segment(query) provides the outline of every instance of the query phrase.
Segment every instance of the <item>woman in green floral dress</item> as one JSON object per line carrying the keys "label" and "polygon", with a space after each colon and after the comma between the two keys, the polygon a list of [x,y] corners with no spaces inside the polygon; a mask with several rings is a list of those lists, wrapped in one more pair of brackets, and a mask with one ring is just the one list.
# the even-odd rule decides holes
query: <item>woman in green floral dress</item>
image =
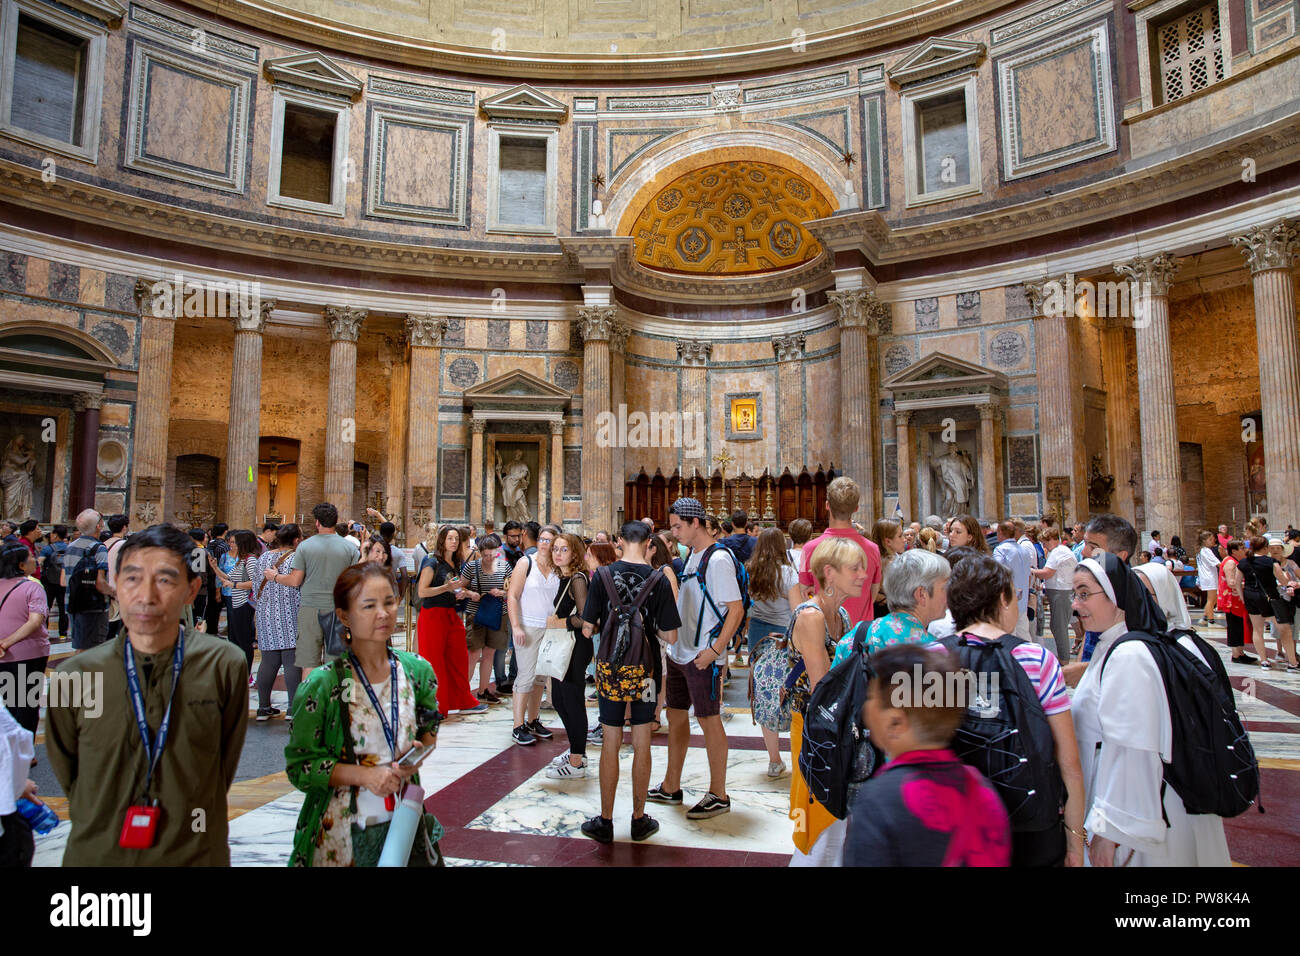
{"label": "woman in green floral dress", "polygon": [[[389,640],[396,623],[399,604],[390,573],[381,565],[370,563],[350,566],[340,576],[333,591],[338,617],[347,629],[348,651],[332,663],[314,670],[299,689],[293,704],[292,734],[285,753],[289,781],[306,794],[295,831],[290,866],[337,866],[374,865],[406,782],[419,783],[417,770],[397,767],[396,760],[416,743],[434,745],[441,715],[437,712],[436,679],[429,663],[416,655],[390,649]],[[425,840],[417,831],[409,865],[443,865],[438,843],[443,831],[435,818],[426,812],[424,819]],[[393,733],[393,693],[397,694],[397,724]]]}

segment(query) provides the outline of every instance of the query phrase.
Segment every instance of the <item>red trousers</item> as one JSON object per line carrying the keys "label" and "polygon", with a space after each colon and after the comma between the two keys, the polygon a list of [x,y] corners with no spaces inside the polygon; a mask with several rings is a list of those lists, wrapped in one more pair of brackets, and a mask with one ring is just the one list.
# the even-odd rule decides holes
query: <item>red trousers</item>
{"label": "red trousers", "polygon": [[471,690],[468,677],[468,652],[464,625],[453,608],[421,608],[417,622],[418,653],[432,665],[437,679],[437,697],[439,710],[444,716],[455,710],[466,710],[477,706],[480,702]]}

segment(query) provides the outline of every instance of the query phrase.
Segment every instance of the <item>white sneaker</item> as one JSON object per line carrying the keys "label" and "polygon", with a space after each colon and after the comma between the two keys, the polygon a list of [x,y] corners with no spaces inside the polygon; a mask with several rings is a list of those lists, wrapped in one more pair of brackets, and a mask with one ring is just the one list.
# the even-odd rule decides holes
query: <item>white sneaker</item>
{"label": "white sneaker", "polygon": [[560,764],[567,763],[570,756],[570,752],[567,750],[551,760],[548,766],[559,766]]}
{"label": "white sneaker", "polygon": [[767,777],[775,779],[781,777],[786,773],[786,766],[780,761],[769,762],[767,773]]}
{"label": "white sneaker", "polygon": [[545,777],[555,779],[582,778],[587,777],[587,766],[585,762],[580,767],[575,767],[570,764],[566,755],[563,763],[550,765],[546,768]]}

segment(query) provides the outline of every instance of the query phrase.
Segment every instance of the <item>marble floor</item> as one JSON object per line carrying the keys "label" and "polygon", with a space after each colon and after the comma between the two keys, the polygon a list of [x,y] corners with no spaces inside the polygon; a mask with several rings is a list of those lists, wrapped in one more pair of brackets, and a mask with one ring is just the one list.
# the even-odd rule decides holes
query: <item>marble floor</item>
{"label": "marble floor", "polygon": [[[446,828],[442,846],[448,865],[487,866],[619,865],[694,866],[785,865],[792,849],[788,804],[789,774],[774,780],[766,775],[768,761],[761,734],[744,705],[745,670],[737,670],[727,694],[728,778],[732,812],[704,821],[688,821],[684,812],[707,791],[708,775],[702,736],[695,721],[683,776],[684,806],[647,805],[662,829],[645,843],[630,840],[632,754],[629,733],[619,754],[620,778],[614,815],[615,843],[602,846],[580,835],[579,826],[599,809],[598,766],[601,748],[588,748],[589,777],[556,781],[545,776],[546,764],[568,749],[556,712],[543,709],[542,719],[556,737],[527,748],[511,743],[509,703],[494,706],[485,714],[451,716],[442,727],[438,747],[421,772],[428,808]],[[1300,675],[1230,664],[1228,669],[1263,770],[1264,815],[1250,811],[1226,823],[1234,863],[1246,865],[1295,865],[1300,862],[1300,717]],[[237,866],[284,866],[302,798],[281,772],[237,782],[231,789],[229,829],[232,863]],[[70,825],[67,821],[37,840],[36,865],[58,866]],[[667,735],[662,733],[653,739],[651,784],[661,781],[667,760]],[[1227,657],[1221,627],[1201,631]],[[278,683],[271,704],[283,710],[288,700]],[[66,801],[54,797],[48,802],[66,820]],[[782,740],[783,760],[789,766],[789,740]],[[250,693],[250,721],[258,703]],[[595,704],[589,703],[588,717],[595,722]]]}

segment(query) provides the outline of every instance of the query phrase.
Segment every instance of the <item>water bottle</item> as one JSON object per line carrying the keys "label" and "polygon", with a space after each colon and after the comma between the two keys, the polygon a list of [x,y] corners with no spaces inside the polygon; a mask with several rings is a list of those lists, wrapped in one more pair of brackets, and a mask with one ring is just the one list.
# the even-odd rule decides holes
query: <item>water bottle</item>
{"label": "water bottle", "polygon": [[394,812],[383,848],[377,866],[382,867],[407,867],[412,847],[417,834],[417,828],[422,824],[424,795],[423,789],[419,785],[409,784],[401,803]]}
{"label": "water bottle", "polygon": [[30,826],[35,833],[42,835],[49,833],[58,825],[59,821],[57,814],[41,801],[21,798],[16,801],[16,808]]}

